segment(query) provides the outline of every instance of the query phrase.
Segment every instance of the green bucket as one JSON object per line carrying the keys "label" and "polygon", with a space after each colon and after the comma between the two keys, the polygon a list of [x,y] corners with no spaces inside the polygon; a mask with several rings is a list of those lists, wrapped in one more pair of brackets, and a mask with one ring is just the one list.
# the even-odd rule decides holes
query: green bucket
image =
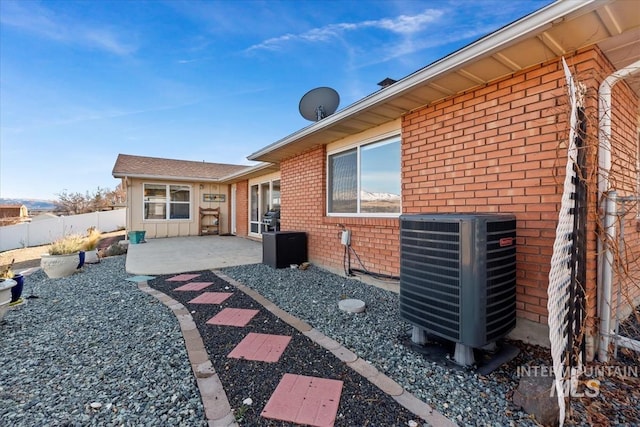
{"label": "green bucket", "polygon": [[145,235],[145,231],[132,231],[128,233],[129,240],[131,244],[138,244],[143,242],[144,240]]}

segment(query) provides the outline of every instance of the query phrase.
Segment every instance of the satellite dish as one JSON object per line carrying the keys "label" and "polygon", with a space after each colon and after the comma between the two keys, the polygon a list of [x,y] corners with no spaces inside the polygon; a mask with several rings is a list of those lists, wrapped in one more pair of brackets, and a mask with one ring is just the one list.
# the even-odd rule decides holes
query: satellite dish
{"label": "satellite dish", "polygon": [[299,110],[301,115],[308,120],[313,121],[318,121],[332,114],[336,111],[339,104],[339,95],[334,89],[327,87],[320,87],[311,90],[304,95],[300,101],[299,106]]}

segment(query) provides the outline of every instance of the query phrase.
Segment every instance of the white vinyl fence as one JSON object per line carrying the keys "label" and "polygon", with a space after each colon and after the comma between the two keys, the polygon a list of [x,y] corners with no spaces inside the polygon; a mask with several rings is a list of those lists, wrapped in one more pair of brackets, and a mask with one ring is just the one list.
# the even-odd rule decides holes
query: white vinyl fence
{"label": "white vinyl fence", "polygon": [[126,209],[119,209],[111,211],[97,212],[38,220],[32,222],[0,227],[0,252],[20,248],[44,245],[52,242],[66,234],[86,234],[88,228],[95,227],[102,232],[110,232],[125,228],[126,222]]}

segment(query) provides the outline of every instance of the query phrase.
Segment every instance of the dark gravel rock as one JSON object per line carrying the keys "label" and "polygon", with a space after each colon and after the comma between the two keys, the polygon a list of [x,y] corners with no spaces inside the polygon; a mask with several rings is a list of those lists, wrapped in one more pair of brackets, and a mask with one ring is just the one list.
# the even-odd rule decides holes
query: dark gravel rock
{"label": "dark gravel rock", "polygon": [[[232,408],[236,409],[236,414],[242,413],[242,425],[252,426],[293,425],[260,417],[260,413],[285,373],[304,375],[340,380],[344,382],[335,426],[407,426],[409,421],[419,419],[346,365],[331,353],[315,343],[268,311],[248,296],[210,272],[199,272],[200,276],[192,281],[214,282],[206,291],[215,292],[233,292],[232,296],[219,305],[188,304],[199,292],[173,291],[179,284],[164,280],[170,276],[156,277],[149,285],[179,301],[189,309],[200,332],[213,365],[226,391]],[[279,361],[275,363],[257,362],[226,357],[249,332],[292,336],[291,340]],[[260,312],[244,327],[207,325],[206,321],[226,307],[256,309]],[[250,407],[241,402],[250,397],[253,403]]]}
{"label": "dark gravel rock", "polygon": [[[39,270],[26,278],[23,296],[28,302],[9,311],[0,327],[0,426],[139,426],[206,426],[202,403],[187,356],[178,323],[171,310],[127,280],[124,256],[103,259],[100,264],[84,265],[82,271],[67,278],[49,279]],[[439,364],[427,359],[407,345],[410,327],[398,317],[398,295],[312,267],[305,271],[286,269],[278,270],[260,264],[224,269],[225,273],[253,289],[351,350],[462,426],[536,425],[527,415],[510,404],[511,395],[519,382],[518,367],[551,365],[548,349],[516,342],[521,355],[486,376],[447,364]],[[284,372],[339,379],[345,382],[336,425],[407,426],[409,420],[417,419],[333,356],[266,311],[250,298],[238,291],[220,306],[191,305],[187,303],[196,293],[171,291],[177,284],[167,285],[161,276],[150,284],[186,304],[198,325],[215,368],[243,425],[287,425],[258,416]],[[598,377],[602,384],[597,398],[572,398],[567,425],[640,425],[640,379],[608,374]],[[292,335],[292,340],[279,363],[271,364],[230,359],[225,357],[249,331]],[[222,308],[231,306],[260,309],[260,314],[245,328],[208,326],[204,323]],[[339,311],[337,303],[342,298],[357,298],[367,302],[367,310],[359,315]],[[638,369],[638,354],[622,349],[616,366]],[[215,289],[234,288],[207,271],[199,279],[213,281]],[[241,404],[246,397],[254,400],[251,406]]]}
{"label": "dark gravel rock", "polygon": [[[507,397],[517,385],[517,380],[498,373],[487,377],[481,376],[470,370],[462,369],[450,363],[441,365],[422,356],[408,346],[411,327],[399,317],[399,302],[397,294],[351,279],[345,278],[315,267],[306,270],[286,269],[277,270],[265,265],[258,264],[247,266],[232,267],[223,270],[225,274],[254,289],[286,311],[304,320],[328,336],[338,341],[396,381],[420,399],[433,406],[446,416],[462,425],[535,425],[526,414],[511,406]],[[338,302],[345,298],[355,298],[365,301],[367,308],[363,314],[349,314],[338,309]]]}
{"label": "dark gravel rock", "polygon": [[[355,280],[339,276],[314,267],[304,270],[283,269],[277,270],[262,264],[224,268],[225,274],[254,289],[284,310],[293,314],[344,345],[388,375],[417,397],[433,406],[449,418],[464,426],[532,426],[537,424],[531,417],[511,403],[511,397],[519,382],[519,368],[527,366],[552,366],[549,350],[542,347],[518,342],[507,342],[520,348],[520,355],[487,375],[480,375],[473,370],[460,368],[447,361],[440,363],[423,356],[409,345],[411,327],[399,317],[399,295]],[[568,422],[574,425],[594,425],[590,420],[596,420],[598,411],[607,413],[614,425],[640,425],[638,391],[630,391],[634,386],[638,389],[638,379],[617,379],[610,377],[604,381],[609,391],[596,398],[571,399],[572,410]],[[344,313],[336,305],[341,298],[358,298],[368,303],[365,313],[356,315]],[[626,390],[619,397],[616,390]],[[630,366],[639,366],[636,359]]]}

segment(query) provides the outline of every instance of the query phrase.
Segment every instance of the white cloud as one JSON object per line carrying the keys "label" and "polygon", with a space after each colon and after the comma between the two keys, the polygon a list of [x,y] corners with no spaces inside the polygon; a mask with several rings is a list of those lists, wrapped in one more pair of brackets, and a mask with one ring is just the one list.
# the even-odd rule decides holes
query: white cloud
{"label": "white cloud", "polygon": [[120,56],[127,55],[135,51],[137,47],[123,41],[119,35],[125,31],[114,31],[93,25],[89,27],[77,24],[74,20],[67,19],[42,6],[35,2],[22,2],[7,0],[3,0],[2,11],[0,15],[0,23],[6,26],[16,28],[39,37],[61,43],[72,45],[78,45],[90,48],[96,48]]}
{"label": "white cloud", "polygon": [[494,29],[492,26],[482,26],[475,28],[453,32],[434,38],[425,38],[416,40],[408,38],[397,44],[386,48],[382,53],[376,56],[370,56],[371,60],[362,63],[357,66],[364,67],[388,61],[423,50],[436,48],[463,40],[473,40],[485,35]]}
{"label": "white cloud", "polygon": [[[26,3],[14,1],[5,1],[2,6],[2,12],[0,15],[0,21],[3,25],[7,25],[27,31],[49,39],[60,40],[67,38],[65,34],[66,30],[63,26],[57,24],[53,18],[51,12],[35,3]],[[29,5],[29,9],[22,6]]]}
{"label": "white cloud", "polygon": [[332,24],[319,28],[315,28],[300,34],[293,34],[289,33],[281,36],[265,40],[248,48],[247,51],[264,50],[278,50],[288,43],[299,41],[315,43],[327,41],[331,39],[341,37],[344,33],[373,28],[388,31],[405,36],[409,36],[422,31],[426,28],[428,24],[435,22],[443,16],[444,12],[440,10],[428,9],[419,14],[411,16],[407,15],[401,15],[395,18],[387,18],[376,20],[369,20],[356,23],[346,23]]}
{"label": "white cloud", "polygon": [[85,39],[88,43],[90,45],[114,54],[121,56],[128,55],[136,50],[134,47],[117,39],[117,35],[115,33],[102,29],[98,29],[96,30],[89,30],[84,33]]}
{"label": "white cloud", "polygon": [[364,23],[366,26],[375,27],[388,30],[397,33],[408,35],[422,31],[430,24],[441,18],[444,12],[440,10],[429,9],[420,14],[412,16],[402,15],[392,19],[388,18],[374,21],[367,21]]}

